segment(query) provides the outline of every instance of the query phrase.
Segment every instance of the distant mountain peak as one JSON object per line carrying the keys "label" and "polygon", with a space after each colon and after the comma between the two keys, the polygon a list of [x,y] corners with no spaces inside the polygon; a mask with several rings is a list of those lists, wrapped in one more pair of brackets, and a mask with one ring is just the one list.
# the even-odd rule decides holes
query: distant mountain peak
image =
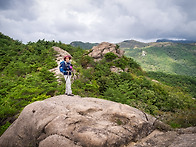
{"label": "distant mountain peak", "polygon": [[141,42],[136,40],[130,39],[132,40],[125,40],[122,42]]}
{"label": "distant mountain peak", "polygon": [[166,42],[179,43],[188,43],[186,44],[191,43],[196,43],[196,40],[192,40],[182,39],[178,40],[170,39],[159,39],[155,42]]}
{"label": "distant mountain peak", "polygon": [[122,42],[118,43],[118,45],[119,45],[121,49],[126,48],[138,48],[145,47],[149,45],[148,43],[145,43],[134,40],[125,40]]}
{"label": "distant mountain peak", "polygon": [[98,45],[98,43],[93,43],[85,42],[85,43],[81,41],[74,41],[69,44],[74,47],[79,47],[83,49],[87,49],[87,50],[92,48],[94,46]]}

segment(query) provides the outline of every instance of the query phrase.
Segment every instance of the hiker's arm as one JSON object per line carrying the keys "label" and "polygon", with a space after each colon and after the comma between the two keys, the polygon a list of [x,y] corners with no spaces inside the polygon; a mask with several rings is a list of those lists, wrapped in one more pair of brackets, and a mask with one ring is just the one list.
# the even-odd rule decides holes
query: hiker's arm
{"label": "hiker's arm", "polygon": [[74,65],[70,64],[69,69],[70,70],[72,71],[73,70],[73,66]]}

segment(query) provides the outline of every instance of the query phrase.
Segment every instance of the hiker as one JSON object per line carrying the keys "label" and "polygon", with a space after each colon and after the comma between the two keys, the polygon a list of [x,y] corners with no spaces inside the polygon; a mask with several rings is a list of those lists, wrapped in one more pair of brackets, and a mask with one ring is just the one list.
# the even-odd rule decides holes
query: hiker
{"label": "hiker", "polygon": [[71,85],[71,78],[72,72],[73,70],[72,65],[70,61],[71,60],[71,56],[67,55],[64,57],[64,61],[60,62],[60,66],[59,68],[60,70],[64,75],[65,80],[66,84],[66,89],[65,94],[69,96],[75,96],[72,94]]}

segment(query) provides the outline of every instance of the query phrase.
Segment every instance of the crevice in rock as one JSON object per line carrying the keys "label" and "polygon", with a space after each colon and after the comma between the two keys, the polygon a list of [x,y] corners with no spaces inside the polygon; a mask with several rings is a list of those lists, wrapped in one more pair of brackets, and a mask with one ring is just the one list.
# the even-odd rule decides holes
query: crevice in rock
{"label": "crevice in rock", "polygon": [[17,136],[22,140],[23,140],[23,137],[18,134]]}
{"label": "crevice in rock", "polygon": [[[124,145],[126,145],[131,141],[133,140],[131,139],[130,138],[130,134],[129,137],[125,136],[122,136],[118,134],[107,129],[107,133],[108,132],[115,135],[119,137],[121,139],[117,142],[114,143],[116,144],[112,144],[117,147]],[[108,140],[109,139],[107,139],[106,144]],[[127,129],[128,128],[124,129],[127,130]],[[129,132],[130,132],[130,131],[129,130]],[[128,134],[127,133],[127,135],[128,135]]]}
{"label": "crevice in rock", "polygon": [[[58,116],[54,118],[47,122],[42,129],[40,133],[40,134],[36,139],[38,143],[50,136],[51,135],[47,135],[45,129],[50,123],[58,117]],[[65,119],[66,119],[70,117],[65,117]]]}
{"label": "crevice in rock", "polygon": [[59,116],[55,117],[46,123],[42,129],[42,131],[45,135],[46,134],[45,129],[52,121],[58,117]]}
{"label": "crevice in rock", "polygon": [[78,121],[68,124],[71,125],[75,125],[83,121],[79,120]]}
{"label": "crevice in rock", "polygon": [[150,121],[149,120],[146,113],[145,112],[141,110],[141,111],[144,115],[146,119],[146,121]]}
{"label": "crevice in rock", "polygon": [[122,128],[131,133],[133,133],[133,132],[124,126],[122,126]]}
{"label": "crevice in rock", "polygon": [[84,116],[90,113],[101,111],[103,111],[103,109],[91,108],[88,109],[84,111],[80,111],[77,113],[81,115]]}

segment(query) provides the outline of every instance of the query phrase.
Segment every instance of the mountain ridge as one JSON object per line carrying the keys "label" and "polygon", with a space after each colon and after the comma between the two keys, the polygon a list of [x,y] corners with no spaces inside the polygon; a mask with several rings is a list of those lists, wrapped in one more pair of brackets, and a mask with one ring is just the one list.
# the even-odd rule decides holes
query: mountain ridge
{"label": "mountain ridge", "polygon": [[188,39],[180,40],[179,38],[179,40],[165,39],[159,39],[155,42],[168,42],[179,43],[188,44],[192,43],[190,44],[195,43],[196,43],[196,40],[186,40]]}
{"label": "mountain ridge", "polygon": [[90,49],[94,46],[98,45],[98,43],[82,42],[83,41],[74,41],[69,44],[74,47],[79,47],[86,50]]}

